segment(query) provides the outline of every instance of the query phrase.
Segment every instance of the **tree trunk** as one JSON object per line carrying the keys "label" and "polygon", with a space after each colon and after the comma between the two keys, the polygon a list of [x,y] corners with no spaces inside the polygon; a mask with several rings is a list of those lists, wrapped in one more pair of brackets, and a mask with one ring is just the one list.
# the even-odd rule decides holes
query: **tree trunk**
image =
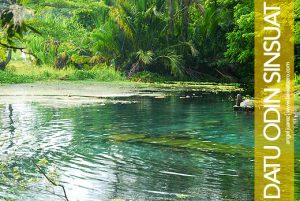
{"label": "tree trunk", "polygon": [[169,7],[170,23],[169,25],[170,29],[170,33],[173,34],[174,32],[174,26],[175,18],[174,20],[175,16],[175,0],[169,0]]}
{"label": "tree trunk", "polygon": [[[205,15],[205,10],[200,1],[201,0],[194,0],[194,4],[195,3],[197,8],[202,15]],[[214,1],[215,3],[215,10],[217,6],[217,1],[216,0]]]}
{"label": "tree trunk", "polygon": [[183,8],[182,22],[183,30],[183,34],[182,34],[184,42],[185,41],[187,41],[188,37],[188,30],[190,17],[189,19],[189,5],[190,7],[191,0],[183,0],[182,8]]}
{"label": "tree trunk", "polygon": [[12,51],[10,48],[8,51],[8,55],[6,59],[6,61],[2,62],[0,62],[0,70],[5,70],[5,69],[7,65],[10,61],[11,59]]}

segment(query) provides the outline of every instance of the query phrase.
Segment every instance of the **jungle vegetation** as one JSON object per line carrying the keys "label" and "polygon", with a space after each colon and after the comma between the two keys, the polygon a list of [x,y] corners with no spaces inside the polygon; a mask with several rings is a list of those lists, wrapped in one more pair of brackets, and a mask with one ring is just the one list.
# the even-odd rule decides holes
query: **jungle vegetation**
{"label": "jungle vegetation", "polygon": [[[0,67],[3,71],[11,57],[11,51],[25,52],[37,66],[46,66],[66,72],[66,69],[74,69],[73,74],[66,73],[60,79],[68,79],[72,77],[78,79],[93,79],[104,71],[113,69],[118,79],[139,77],[178,80],[235,82],[253,85],[254,35],[254,8],[253,1],[246,0],[106,0],[3,0],[0,6],[1,21],[0,58]],[[300,2],[296,0],[296,21],[295,30],[296,68],[298,73],[300,66]],[[9,71],[2,75],[9,77],[13,70]],[[44,78],[52,71],[43,71]],[[78,69],[80,76],[73,75]]]}

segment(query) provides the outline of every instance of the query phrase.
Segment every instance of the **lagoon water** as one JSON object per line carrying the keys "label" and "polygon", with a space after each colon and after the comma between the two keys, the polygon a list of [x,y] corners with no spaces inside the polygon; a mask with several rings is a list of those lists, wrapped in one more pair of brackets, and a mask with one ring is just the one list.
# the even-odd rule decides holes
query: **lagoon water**
{"label": "lagoon water", "polygon": [[[79,106],[58,106],[39,103],[26,103],[0,104],[0,119],[1,155],[15,153],[17,158],[12,167],[19,167],[25,178],[43,177],[36,170],[31,161],[45,158],[50,162],[46,165],[50,170],[53,166],[57,172],[70,200],[91,201],[119,201],[123,200],[130,201],[189,200],[193,201],[238,200],[253,200],[253,168],[254,164],[253,158],[231,153],[210,151],[198,149],[180,148],[176,142],[167,146],[159,143],[149,143],[131,140],[119,141],[112,140],[111,136],[146,136],[146,138],[165,138],[184,139],[187,143],[191,141],[212,142],[217,146],[221,144],[232,146],[241,145],[246,149],[252,149],[254,142],[254,114],[236,113],[232,111],[233,102],[228,100],[230,94],[181,93],[163,98],[147,97],[138,97],[122,98],[125,102],[120,102],[87,104]],[[61,188],[45,187],[45,182],[38,182],[23,190],[6,184],[0,184],[0,199],[10,198],[23,201],[40,200],[63,200]],[[300,123],[298,118],[295,122]]]}

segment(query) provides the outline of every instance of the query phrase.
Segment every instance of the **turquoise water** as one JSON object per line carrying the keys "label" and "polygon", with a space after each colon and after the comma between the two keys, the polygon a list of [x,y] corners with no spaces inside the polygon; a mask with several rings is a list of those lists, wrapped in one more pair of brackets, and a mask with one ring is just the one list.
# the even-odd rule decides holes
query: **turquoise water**
{"label": "turquoise water", "polygon": [[[25,178],[42,177],[36,170],[31,162],[45,157],[49,161],[48,168],[54,167],[57,172],[70,200],[97,200],[101,201],[120,200],[146,201],[159,200],[193,200],[197,201],[216,200],[253,200],[253,158],[227,153],[217,153],[191,149],[183,149],[175,145],[167,146],[131,141],[113,141],[109,137],[122,134],[154,136],[158,138],[166,138],[173,137],[181,139],[195,139],[199,141],[227,144],[231,146],[239,145],[251,149],[254,143],[253,134],[254,114],[236,113],[232,111],[233,102],[228,100],[230,94],[218,94],[186,93],[160,99],[152,97],[140,97],[122,98],[130,102],[86,105],[78,107],[57,107],[49,106],[38,103],[24,103],[8,105],[0,105],[0,133],[3,140],[0,150],[2,154],[16,153],[17,160],[13,162],[12,167],[19,167]],[[38,182],[23,190],[17,189],[12,191],[13,185],[1,184],[0,199],[11,198],[18,200],[63,200],[61,188],[53,187],[45,188],[45,182]]]}

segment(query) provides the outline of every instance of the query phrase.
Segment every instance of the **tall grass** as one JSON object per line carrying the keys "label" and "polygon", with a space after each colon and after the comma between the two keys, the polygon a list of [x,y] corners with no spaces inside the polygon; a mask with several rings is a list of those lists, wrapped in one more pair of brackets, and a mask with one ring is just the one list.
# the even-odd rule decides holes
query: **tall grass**
{"label": "tall grass", "polygon": [[15,72],[8,70],[4,71],[0,71],[0,84],[9,84],[24,83],[28,83],[33,82],[33,81],[32,77],[24,75],[19,75],[15,74]]}
{"label": "tall grass", "polygon": [[8,67],[5,71],[0,71],[0,83],[25,83],[38,81],[61,80],[68,80],[72,81],[83,80],[106,81],[122,81],[126,79],[120,72],[111,67],[104,65],[98,65],[93,68],[89,70],[79,70],[75,68],[71,67],[59,70],[48,66],[42,65],[44,66],[38,66],[29,64],[25,64],[21,62],[16,61],[11,64]]}

